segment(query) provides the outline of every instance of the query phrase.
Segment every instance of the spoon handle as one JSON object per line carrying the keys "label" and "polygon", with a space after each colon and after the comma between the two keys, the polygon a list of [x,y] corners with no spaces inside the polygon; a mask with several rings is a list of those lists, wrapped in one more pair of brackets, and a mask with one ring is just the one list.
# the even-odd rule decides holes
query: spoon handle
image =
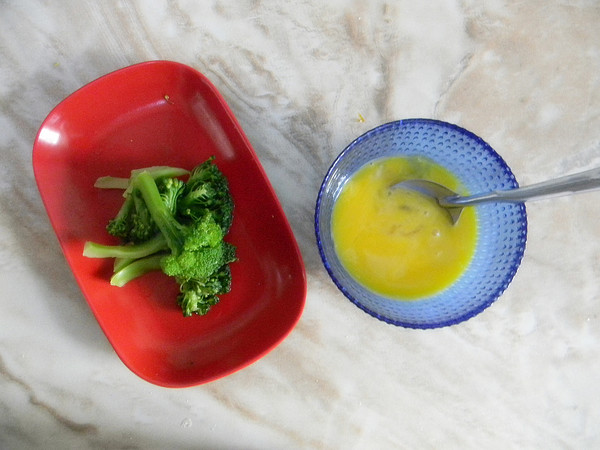
{"label": "spoon handle", "polygon": [[538,199],[559,194],[569,194],[591,190],[600,188],[600,168],[593,169],[530,185],[514,189],[494,191],[486,193],[469,196],[452,196],[444,199],[444,203],[450,206],[463,206],[477,204],[487,202],[504,202],[519,203],[528,200]]}

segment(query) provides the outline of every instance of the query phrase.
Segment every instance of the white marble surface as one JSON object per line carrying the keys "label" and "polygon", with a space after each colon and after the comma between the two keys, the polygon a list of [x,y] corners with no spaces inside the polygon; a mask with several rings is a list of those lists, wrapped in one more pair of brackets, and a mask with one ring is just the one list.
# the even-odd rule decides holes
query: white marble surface
{"label": "white marble surface", "polygon": [[[405,330],[381,323],[356,308],[334,288],[320,262],[314,240],[312,213],[320,181],[335,156],[357,135],[383,122],[413,116],[452,121],[481,135],[507,160],[522,184],[600,165],[600,8],[597,0],[516,2],[461,0],[406,1],[346,0],[289,2],[280,0],[162,1],[4,1],[0,1],[0,357],[0,448],[74,448],[415,449],[600,448],[600,192],[528,205],[529,241],[523,264],[508,291],[486,312],[458,326],[430,331]],[[31,147],[38,127],[51,108],[82,85],[110,71],[153,58],[175,60],[201,70],[221,90],[245,130],[269,176],[289,218],[302,251],[308,275],[307,307],[298,326],[278,348],[245,370],[207,385],[182,390],[162,389],[139,379],[120,362],[99,328],[68,269],[39,198],[31,167]]]}

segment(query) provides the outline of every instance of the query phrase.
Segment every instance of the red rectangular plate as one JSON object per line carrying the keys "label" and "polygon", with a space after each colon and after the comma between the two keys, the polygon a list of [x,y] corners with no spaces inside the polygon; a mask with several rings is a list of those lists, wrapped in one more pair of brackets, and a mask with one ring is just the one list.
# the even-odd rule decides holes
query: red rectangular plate
{"label": "red rectangular plate", "polygon": [[[262,357],[279,344],[295,326],[303,311],[306,294],[305,271],[297,244],[276,195],[246,136],[219,92],[204,75],[185,65],[166,61],[154,61],[134,65],[106,75],[75,92],[58,105],[43,122],[33,146],[33,167],[40,194],[65,256],[92,311],[118,356],[135,373],[149,382],[165,387],[185,387],[205,383],[235,372]],[[109,244],[117,242],[106,233],[106,224],[117,212],[123,200],[121,191],[94,189],[94,181],[101,176],[129,176],[130,170],[155,165],[167,165],[190,169],[214,154],[215,162],[227,177],[235,204],[234,221],[227,240],[237,246],[238,261],[232,264],[232,290],[205,316],[184,317],[176,302],[178,287],[173,280],[160,273],[146,275],[121,288],[111,286],[112,261],[84,258],[82,254],[84,242],[89,240]]]}

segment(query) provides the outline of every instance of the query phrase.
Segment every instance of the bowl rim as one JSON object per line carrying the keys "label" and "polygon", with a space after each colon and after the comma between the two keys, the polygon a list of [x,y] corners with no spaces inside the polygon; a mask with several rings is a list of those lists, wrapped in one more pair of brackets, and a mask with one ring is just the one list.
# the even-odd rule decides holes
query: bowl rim
{"label": "bowl rim", "polygon": [[392,325],[414,329],[431,329],[451,326],[465,321],[481,313],[497,300],[506,290],[514,278],[521,264],[526,247],[528,223],[525,203],[516,204],[521,217],[519,230],[522,234],[522,242],[510,263],[511,269],[504,278],[503,283],[489,294],[486,301],[455,318],[429,323],[416,323],[394,319],[378,313],[367,307],[355,298],[352,294],[337,278],[325,253],[322,242],[322,232],[320,222],[321,208],[324,192],[338,164],[358,143],[372,135],[390,127],[402,126],[404,124],[415,124],[422,123],[452,129],[468,137],[483,146],[496,163],[505,169],[512,179],[514,187],[518,187],[518,182],[505,160],[482,138],[470,131],[455,124],[437,119],[421,118],[407,118],[386,122],[368,130],[351,141],[336,157],[329,167],[318,191],[314,216],[316,241],[321,260],[330,278],[345,297],[360,309],[379,320]]}

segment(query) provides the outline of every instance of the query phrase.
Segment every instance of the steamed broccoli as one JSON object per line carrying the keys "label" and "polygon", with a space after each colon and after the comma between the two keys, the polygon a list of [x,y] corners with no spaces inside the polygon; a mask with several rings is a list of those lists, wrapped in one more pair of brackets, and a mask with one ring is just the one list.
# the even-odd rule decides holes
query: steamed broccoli
{"label": "steamed broccoli", "polygon": [[95,186],[103,188],[123,188],[125,201],[116,216],[108,222],[107,229],[108,233],[125,241],[142,242],[152,237],[157,232],[157,228],[139,194],[133,187],[133,183],[137,175],[142,171],[148,174],[161,185],[161,193],[169,203],[171,209],[175,209],[177,196],[183,191],[184,183],[176,177],[190,173],[184,169],[165,166],[154,166],[146,169],[137,169],[132,171],[126,184],[123,178],[111,177],[102,177],[96,181]]}
{"label": "steamed broccoli", "polygon": [[157,271],[161,269],[161,265],[164,255],[160,253],[159,253],[129,261],[129,263],[115,272],[110,280],[110,284],[114,286],[121,287],[128,283],[130,281],[152,271]]}
{"label": "steamed broccoli", "polygon": [[229,192],[228,182],[226,178],[213,162],[214,156],[192,170],[184,191],[178,203],[178,211],[181,215],[186,216],[196,220],[202,217],[208,212],[212,212],[216,221],[221,227],[226,234],[231,226],[233,214],[233,202]]}
{"label": "steamed broccoli", "polygon": [[179,199],[185,188],[185,183],[181,180],[177,178],[163,178],[156,182],[162,199],[165,205],[174,216],[176,213]]}
{"label": "steamed broccoli", "polygon": [[191,279],[183,282],[180,286],[180,292],[177,301],[185,316],[189,316],[193,313],[200,314],[205,314],[214,305],[219,301],[219,295],[230,291],[231,287],[231,273],[229,265],[225,264],[219,270],[203,281],[196,279]]}
{"label": "steamed broccoli", "polygon": [[105,245],[87,241],[84,245],[83,255],[92,258],[119,258],[136,259],[148,256],[168,248],[167,242],[163,235],[159,233],[144,242],[136,244],[110,245]]}
{"label": "steamed broccoli", "polygon": [[236,247],[223,240],[231,225],[233,216],[233,202],[226,178],[213,163],[214,158],[210,158],[191,172],[186,183],[177,177],[189,172],[175,168],[157,167],[133,170],[127,184],[121,179],[105,177],[96,185],[124,188],[124,203],[114,219],[109,222],[108,232],[123,239],[122,245],[105,245],[89,242],[84,245],[84,256],[97,258],[116,257],[111,284],[121,286],[150,271],[162,270],[165,274],[174,278],[181,287],[177,301],[186,317],[193,313],[206,314],[212,305],[218,303],[219,295],[229,292],[231,285],[230,263],[236,260]]}
{"label": "steamed broccoli", "polygon": [[221,228],[215,221],[211,213],[207,213],[203,218],[196,222],[187,235],[187,239],[183,246],[183,250],[178,253],[174,252],[164,259],[162,269],[166,274],[182,280],[197,279],[204,279],[208,277],[225,264],[235,261],[235,248],[230,244],[224,241]]}

